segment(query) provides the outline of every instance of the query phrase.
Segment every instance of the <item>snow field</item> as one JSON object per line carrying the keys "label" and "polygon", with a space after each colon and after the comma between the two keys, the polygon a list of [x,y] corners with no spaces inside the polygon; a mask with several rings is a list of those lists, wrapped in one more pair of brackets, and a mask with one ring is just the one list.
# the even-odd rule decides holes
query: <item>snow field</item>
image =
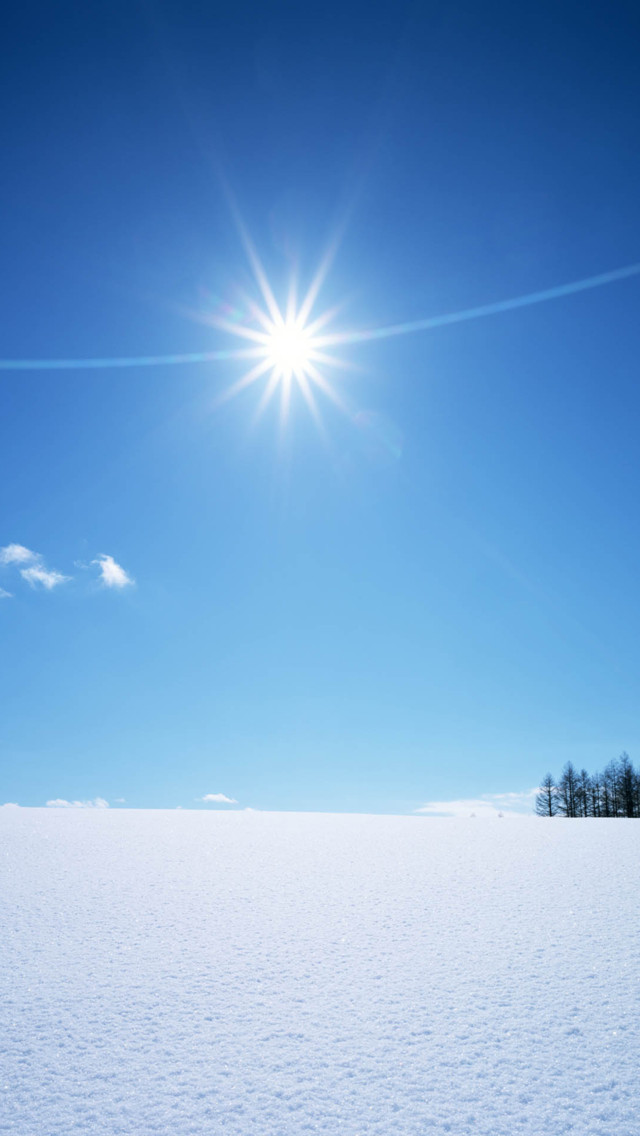
{"label": "snow field", "polygon": [[351,1136],[518,1136],[639,1136],[640,1126],[639,930],[638,876],[640,824],[623,820],[490,820],[243,812],[4,809],[0,811],[1,919],[0,1132],[18,1136],[153,1136],[300,1136],[311,1133]]}

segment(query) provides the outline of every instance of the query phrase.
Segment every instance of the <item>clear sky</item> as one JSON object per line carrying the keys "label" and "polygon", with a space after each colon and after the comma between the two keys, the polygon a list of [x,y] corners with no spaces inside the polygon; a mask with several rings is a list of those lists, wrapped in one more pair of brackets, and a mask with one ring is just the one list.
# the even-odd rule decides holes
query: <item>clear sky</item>
{"label": "clear sky", "polygon": [[[313,383],[321,430],[294,379],[288,419],[281,419],[282,380],[258,418],[269,370],[231,399],[222,397],[256,360],[221,358],[193,364],[0,372],[0,670],[0,801],[107,800],[111,805],[209,807],[201,798],[219,794],[256,809],[411,812],[431,803],[524,793],[568,758],[593,770],[625,750],[640,755],[639,321],[640,277],[633,275],[592,288],[430,329],[334,344],[330,350],[353,370],[317,363],[337,402]],[[128,2],[14,6],[3,42],[1,355],[4,360],[72,359],[222,352],[252,346],[215,322],[258,328],[245,294],[264,307],[233,212],[234,200],[281,306],[295,266],[303,293],[332,241],[336,250],[310,318],[342,305],[324,333],[351,333],[456,313],[583,280],[640,262],[640,87],[637,74],[638,10],[632,3],[441,4]]]}

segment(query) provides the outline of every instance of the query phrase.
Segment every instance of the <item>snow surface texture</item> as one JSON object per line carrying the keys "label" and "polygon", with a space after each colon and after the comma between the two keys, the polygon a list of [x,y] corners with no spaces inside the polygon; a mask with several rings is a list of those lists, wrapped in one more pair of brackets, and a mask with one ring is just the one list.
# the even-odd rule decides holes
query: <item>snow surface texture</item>
{"label": "snow surface texture", "polygon": [[638,854],[640,822],[620,820],[498,820],[201,812],[5,809],[0,812],[2,881],[2,1031],[0,1035],[0,1132],[31,1136],[69,1136],[73,1134],[281,1136],[315,1133],[382,1136],[438,1134],[636,1136],[640,1133],[639,954]]}

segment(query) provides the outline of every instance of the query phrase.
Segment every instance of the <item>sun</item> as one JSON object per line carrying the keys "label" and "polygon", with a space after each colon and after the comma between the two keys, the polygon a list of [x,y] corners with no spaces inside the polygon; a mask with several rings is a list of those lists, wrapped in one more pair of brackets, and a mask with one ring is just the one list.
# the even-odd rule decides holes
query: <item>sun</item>
{"label": "sun", "polygon": [[314,345],[313,338],[307,329],[299,326],[295,320],[288,319],[280,325],[274,324],[273,329],[266,335],[265,356],[270,366],[279,377],[286,379],[306,373],[314,357]]}
{"label": "sun", "polygon": [[244,228],[239,227],[259,294],[259,300],[243,291],[235,291],[240,303],[220,305],[217,310],[201,313],[196,317],[244,341],[242,348],[228,353],[227,357],[248,360],[249,369],[221,393],[216,403],[224,402],[261,380],[262,392],[256,411],[256,417],[260,416],[273,397],[279,394],[281,423],[287,419],[294,391],[300,394],[317,423],[322,429],[315,395],[320,392],[331,400],[345,413],[349,413],[347,404],[335,383],[329,381],[325,372],[338,368],[351,370],[353,366],[326,350],[344,341],[344,335],[327,334],[327,326],[334,318],[339,308],[326,309],[319,314],[314,313],[317,298],[335,251],[332,247],[323,259],[302,301],[298,302],[295,278],[290,279],[285,304],[279,305],[256,251]]}

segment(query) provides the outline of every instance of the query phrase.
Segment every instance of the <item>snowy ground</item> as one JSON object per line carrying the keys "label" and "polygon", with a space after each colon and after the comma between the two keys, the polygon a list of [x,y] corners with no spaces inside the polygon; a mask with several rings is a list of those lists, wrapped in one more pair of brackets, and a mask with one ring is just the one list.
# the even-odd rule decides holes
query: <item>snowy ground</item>
{"label": "snowy ground", "polygon": [[390,1136],[437,1134],[636,1136],[640,1133],[639,892],[640,821],[461,820],[288,814],[6,809],[0,811],[2,1018],[0,1038],[0,1132],[26,1136],[70,1136],[74,1133],[181,1136],[296,1136],[305,1133]]}

